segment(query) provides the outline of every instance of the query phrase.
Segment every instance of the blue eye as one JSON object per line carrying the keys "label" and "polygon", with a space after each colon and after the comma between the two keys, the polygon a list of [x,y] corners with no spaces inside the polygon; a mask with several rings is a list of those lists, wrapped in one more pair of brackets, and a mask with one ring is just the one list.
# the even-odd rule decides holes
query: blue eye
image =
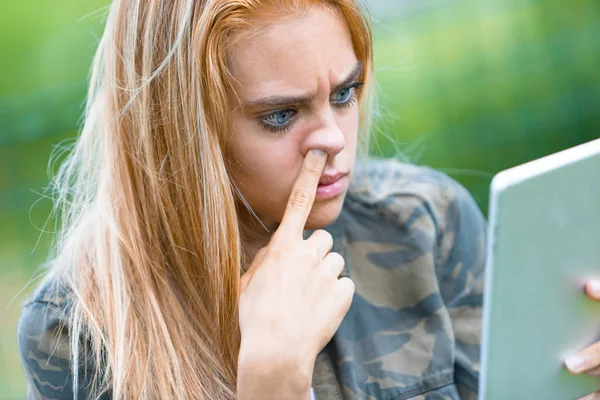
{"label": "blue eye", "polygon": [[339,107],[350,107],[356,102],[357,98],[357,91],[363,84],[363,82],[356,82],[351,85],[347,87],[341,89],[336,92],[331,100],[333,104]]}
{"label": "blue eye", "polygon": [[341,103],[345,103],[350,100],[352,96],[352,92],[353,88],[349,87],[347,88],[342,89],[335,94],[336,99],[336,102]]}
{"label": "blue eye", "polygon": [[260,124],[266,129],[275,132],[284,131],[291,128],[296,111],[291,109],[285,110],[277,111],[260,118],[259,119]]}
{"label": "blue eye", "polygon": [[264,121],[274,126],[278,126],[286,124],[291,118],[293,116],[293,112],[290,110],[286,110],[284,111],[278,111],[268,115],[262,119]]}

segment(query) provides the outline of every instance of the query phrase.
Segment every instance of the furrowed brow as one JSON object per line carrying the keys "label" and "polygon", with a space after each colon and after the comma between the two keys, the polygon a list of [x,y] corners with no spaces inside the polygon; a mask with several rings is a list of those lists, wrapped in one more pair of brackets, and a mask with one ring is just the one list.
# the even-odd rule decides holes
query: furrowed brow
{"label": "furrowed brow", "polygon": [[[248,101],[242,103],[242,108],[271,108],[287,106],[294,104],[305,104],[311,102],[314,98],[313,93],[308,95],[292,96],[285,96],[275,95]],[[363,67],[362,62],[358,61],[349,75],[332,89],[331,94],[338,92],[340,90],[349,86],[361,75]]]}
{"label": "furrowed brow", "polygon": [[362,73],[363,66],[361,61],[358,61],[351,72],[343,81],[338,84],[332,89],[331,94],[333,94],[351,85],[355,81],[357,80]]}
{"label": "furrowed brow", "polygon": [[304,104],[310,102],[314,96],[310,95],[305,96],[270,96],[263,98],[242,103],[242,107],[257,108],[269,108],[285,106],[293,104]]}

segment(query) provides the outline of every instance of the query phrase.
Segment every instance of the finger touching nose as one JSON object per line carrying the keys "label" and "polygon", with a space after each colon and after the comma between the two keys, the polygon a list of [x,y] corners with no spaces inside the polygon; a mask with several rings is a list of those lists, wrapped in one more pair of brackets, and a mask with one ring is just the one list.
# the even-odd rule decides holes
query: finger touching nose
{"label": "finger touching nose", "polygon": [[303,144],[305,154],[310,149],[319,149],[324,151],[331,157],[336,155],[344,149],[346,145],[346,139],[342,129],[333,118],[320,128],[310,133],[307,137]]}

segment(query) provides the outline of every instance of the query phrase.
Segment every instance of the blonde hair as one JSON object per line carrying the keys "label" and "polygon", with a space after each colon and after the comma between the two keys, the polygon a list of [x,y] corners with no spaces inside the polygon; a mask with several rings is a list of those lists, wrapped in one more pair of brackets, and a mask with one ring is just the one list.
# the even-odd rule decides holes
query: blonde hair
{"label": "blonde hair", "polygon": [[93,65],[84,126],[75,146],[55,177],[56,206],[61,216],[62,230],[54,247],[53,272],[67,283],[72,297],[70,336],[75,393],[81,390],[80,365],[95,365],[95,373],[87,389],[97,396],[109,390],[114,398],[207,399],[234,399],[240,338],[236,303],[243,255],[237,207],[241,196],[228,175],[227,134],[230,121],[229,101],[232,91],[227,52],[228,44],[238,33],[253,29],[253,18],[260,14],[276,18],[278,10],[302,11],[315,4],[326,4],[342,14],[348,22],[357,58],[363,62],[365,87],[360,97],[363,150],[367,144],[373,81],[370,25],[355,0],[114,0]]}

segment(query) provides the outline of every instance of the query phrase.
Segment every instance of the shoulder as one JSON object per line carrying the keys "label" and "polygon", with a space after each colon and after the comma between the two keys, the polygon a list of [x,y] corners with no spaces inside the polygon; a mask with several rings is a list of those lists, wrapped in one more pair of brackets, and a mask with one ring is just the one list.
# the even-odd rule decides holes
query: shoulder
{"label": "shoulder", "polygon": [[71,301],[70,292],[65,284],[60,280],[54,276],[48,276],[25,302],[23,306],[18,329],[20,334],[38,334],[59,325],[68,325],[68,316],[71,305]]}
{"label": "shoulder", "polygon": [[389,201],[394,197],[403,196],[413,196],[428,202],[435,206],[443,206],[459,197],[470,197],[465,188],[459,183],[442,172],[429,167],[416,165],[393,159],[369,158],[357,162],[349,191],[349,195],[359,201],[370,203]]}
{"label": "shoulder", "polygon": [[462,215],[469,214],[474,216],[471,222],[479,224],[486,224],[481,211],[469,192],[459,183],[440,171],[427,167],[410,164],[393,159],[368,158],[357,163],[350,187],[347,195],[349,208],[357,212],[364,209],[368,213],[377,212],[373,217],[379,219],[384,214],[402,224],[420,217],[429,218],[437,234],[441,234],[450,229],[455,229],[456,222]]}
{"label": "shoulder", "polygon": [[[347,274],[355,283],[355,292],[351,306],[335,337],[342,344],[338,360],[352,360],[340,363],[347,372],[342,375],[342,388],[353,395],[368,393],[374,398],[411,398],[436,396],[457,398],[456,385],[468,384],[470,391],[476,391],[481,298],[480,291],[481,273],[484,263],[485,221],[479,208],[467,190],[457,182],[440,171],[393,160],[369,159],[357,164],[345,201],[341,221],[340,248],[347,250],[345,255]],[[389,380],[391,370],[394,378]]]}
{"label": "shoulder", "polygon": [[24,304],[18,326],[18,345],[21,358],[28,381],[29,396],[55,399],[72,397],[70,386],[71,379],[69,371],[71,362],[69,336],[69,320],[70,298],[68,289],[64,284],[54,277],[48,277]]}

